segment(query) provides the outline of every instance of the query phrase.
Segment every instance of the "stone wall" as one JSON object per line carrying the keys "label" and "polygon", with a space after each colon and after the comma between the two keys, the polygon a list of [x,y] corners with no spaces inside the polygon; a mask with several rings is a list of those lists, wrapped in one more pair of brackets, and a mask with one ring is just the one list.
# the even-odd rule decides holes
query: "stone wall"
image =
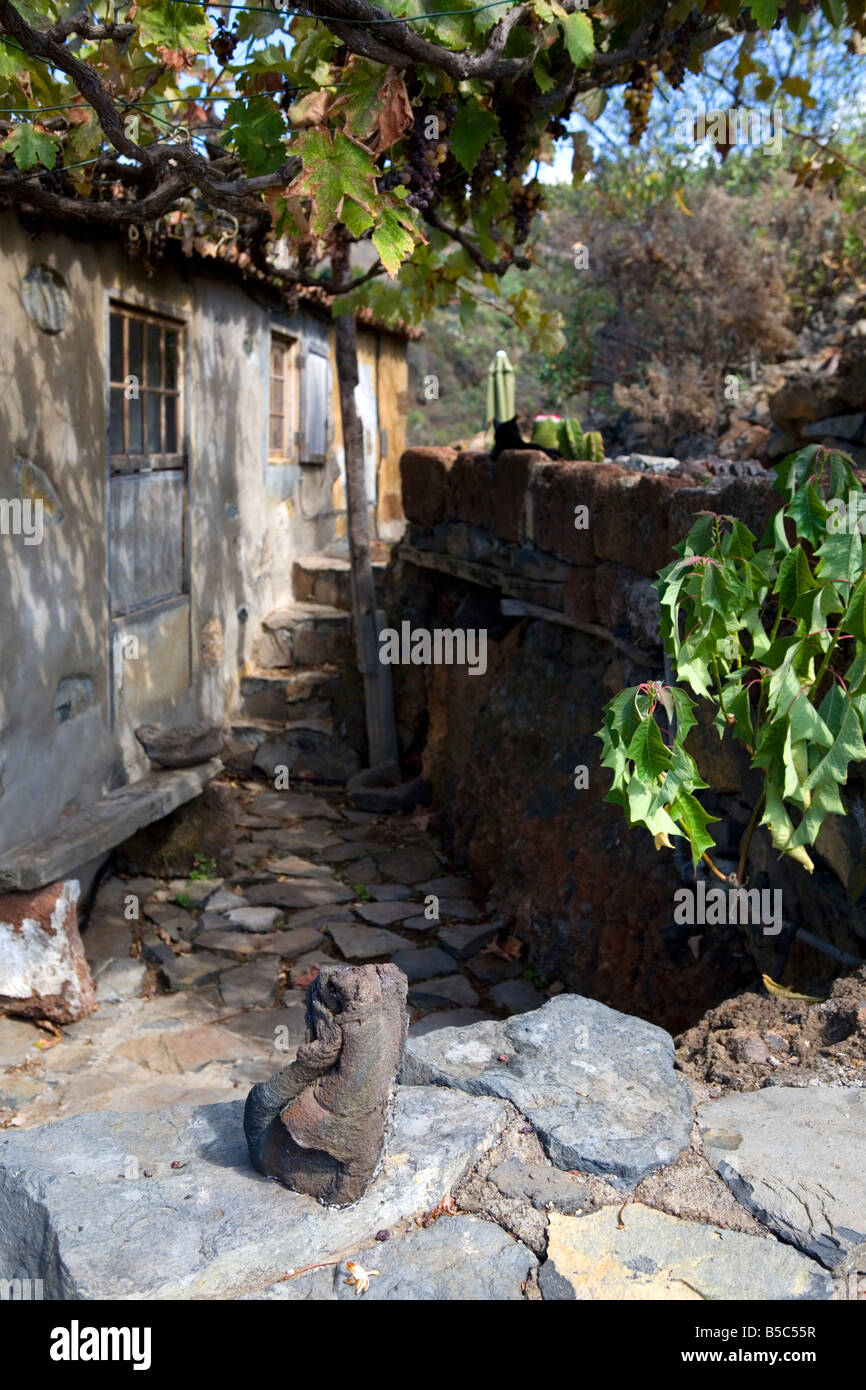
{"label": "stone wall", "polygon": [[[755,839],[756,886],[780,886],[790,927],[778,938],[755,937],[747,945],[738,928],[682,927],[673,923],[674,890],[693,875],[682,851],[657,853],[644,829],[629,830],[620,809],[603,803],[610,776],[599,764],[602,706],[621,688],[666,674],[657,632],[658,604],[652,581],[701,510],[738,515],[758,537],[781,502],[768,477],[715,478],[698,487],[684,471],[655,476],[606,465],[551,461],[535,451],[505,452],[499,458],[437,449],[409,449],[402,458],[403,504],[410,528],[396,554],[390,621],[408,620],[416,627],[487,627],[489,664],[483,677],[457,666],[395,667],[400,727],[427,725],[423,758],[450,851],[485,882],[495,903],[530,944],[530,960],[540,977],[679,1030],[760,970],[791,979],[819,980],[840,967],[792,937],[802,925],[855,956],[866,939],[866,912],[848,899],[863,885],[864,841],[860,783],[848,784],[853,815],[831,819],[821,838],[815,876],[779,862],[762,831]],[[706,726],[693,732],[690,746],[712,791],[702,798],[721,823],[715,827],[718,861],[733,869],[737,847],[757,794],[744,754]],[[587,767],[588,787],[575,788],[575,767]]]}

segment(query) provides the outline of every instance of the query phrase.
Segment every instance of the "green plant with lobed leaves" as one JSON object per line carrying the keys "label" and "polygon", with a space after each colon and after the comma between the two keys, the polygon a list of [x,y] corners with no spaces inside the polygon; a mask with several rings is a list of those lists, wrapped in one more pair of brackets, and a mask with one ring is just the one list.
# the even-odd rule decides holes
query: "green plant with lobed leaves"
{"label": "green plant with lobed leaves", "polygon": [[852,762],[866,761],[866,584],[862,538],[857,525],[848,525],[849,498],[857,505],[863,490],[846,455],[812,445],[788,457],[778,468],[775,486],[786,498],[759,544],[739,519],[703,511],[677,550],[680,558],[661,571],[656,585],[661,603],[660,634],[681,688],[650,682],[622,691],[604,708],[602,764],[614,773],[607,800],[622,807],[631,826],[643,825],[653,834],[656,848],[672,847],[670,836],[686,837],[695,867],[703,857],[721,878],[708,853],[714,842],[707,826],[714,821],[695,794],[707,787],[684,743],[696,723],[694,695],[712,704],[718,736],[738,739],[764,783],[741,845],[736,881],[745,882],[752,836],[758,824],[767,826],[774,847],[813,872],[809,854],[827,814],[846,814],[839,794]]}

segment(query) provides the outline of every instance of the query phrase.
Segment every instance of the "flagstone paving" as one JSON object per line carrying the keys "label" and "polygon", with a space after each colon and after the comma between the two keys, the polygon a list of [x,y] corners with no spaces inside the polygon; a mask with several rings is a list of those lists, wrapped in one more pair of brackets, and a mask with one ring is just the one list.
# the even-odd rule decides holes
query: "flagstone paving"
{"label": "flagstone paving", "polygon": [[277,793],[264,782],[243,782],[239,788],[236,870],[226,879],[163,880],[113,876],[102,881],[82,940],[97,986],[98,1009],[89,1019],[62,1029],[0,1017],[0,1128],[29,1127],[92,1110],[142,1111],[171,1104],[202,1104],[229,1099],[291,1061],[304,1037],[304,993],[322,963],[394,960],[409,975],[411,1026],[423,1032],[536,1008],[548,998],[522,976],[526,965],[483,949],[507,934],[503,922],[486,913],[481,893],[466,874],[455,872],[427,824],[428,814],[380,816],[352,809],[340,795],[309,790]]}

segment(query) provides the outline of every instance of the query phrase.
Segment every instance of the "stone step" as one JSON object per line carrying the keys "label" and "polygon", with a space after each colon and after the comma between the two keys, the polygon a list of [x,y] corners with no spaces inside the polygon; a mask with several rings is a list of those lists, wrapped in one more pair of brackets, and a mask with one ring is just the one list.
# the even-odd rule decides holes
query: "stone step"
{"label": "stone step", "polygon": [[339,683],[336,668],[289,668],[275,669],[251,667],[240,677],[238,714],[254,719],[277,720],[317,717],[329,718],[332,711],[331,701]]}
{"label": "stone step", "polygon": [[254,657],[258,666],[264,669],[279,669],[303,667],[319,667],[330,664],[339,666],[351,653],[351,615],[346,611],[329,605],[310,603],[294,603],[273,611],[262,621],[262,630],[254,646]]}
{"label": "stone step", "polygon": [[[345,611],[351,611],[350,563],[347,558],[316,554],[298,558],[294,563],[292,577],[294,598],[299,602],[320,604]],[[383,554],[372,561],[375,575],[381,572],[387,567],[387,555]]]}

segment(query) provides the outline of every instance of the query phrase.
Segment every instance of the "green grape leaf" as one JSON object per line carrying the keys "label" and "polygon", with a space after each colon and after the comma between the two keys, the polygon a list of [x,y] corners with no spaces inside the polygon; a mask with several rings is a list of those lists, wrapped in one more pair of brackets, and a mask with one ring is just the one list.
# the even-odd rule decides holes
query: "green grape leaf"
{"label": "green grape leaf", "polygon": [[561,19],[560,22],[567,51],[571,60],[578,69],[591,66],[595,51],[595,44],[591,19],[588,15],[580,11],[575,11]]}
{"label": "green grape leaf", "polygon": [[12,131],[0,148],[11,151],[15,163],[19,170],[26,171],[41,163],[48,170],[54,168],[59,150],[59,141],[38,129],[30,123],[19,123]]}
{"label": "green grape leaf", "polygon": [[473,169],[483,149],[490,139],[499,129],[498,121],[494,113],[481,106],[479,102],[473,99],[465,103],[460,109],[456,119],[449,133],[449,139],[452,151],[464,169],[469,173]]}
{"label": "green grape leaf", "polygon": [[376,194],[375,173],[372,155],[365,146],[341,132],[330,133],[323,128],[300,132],[289,147],[289,152],[303,159],[303,168],[287,190],[287,196],[309,197],[312,202],[311,228],[316,236],[324,236],[340,218],[344,199],[348,197],[372,214]]}

